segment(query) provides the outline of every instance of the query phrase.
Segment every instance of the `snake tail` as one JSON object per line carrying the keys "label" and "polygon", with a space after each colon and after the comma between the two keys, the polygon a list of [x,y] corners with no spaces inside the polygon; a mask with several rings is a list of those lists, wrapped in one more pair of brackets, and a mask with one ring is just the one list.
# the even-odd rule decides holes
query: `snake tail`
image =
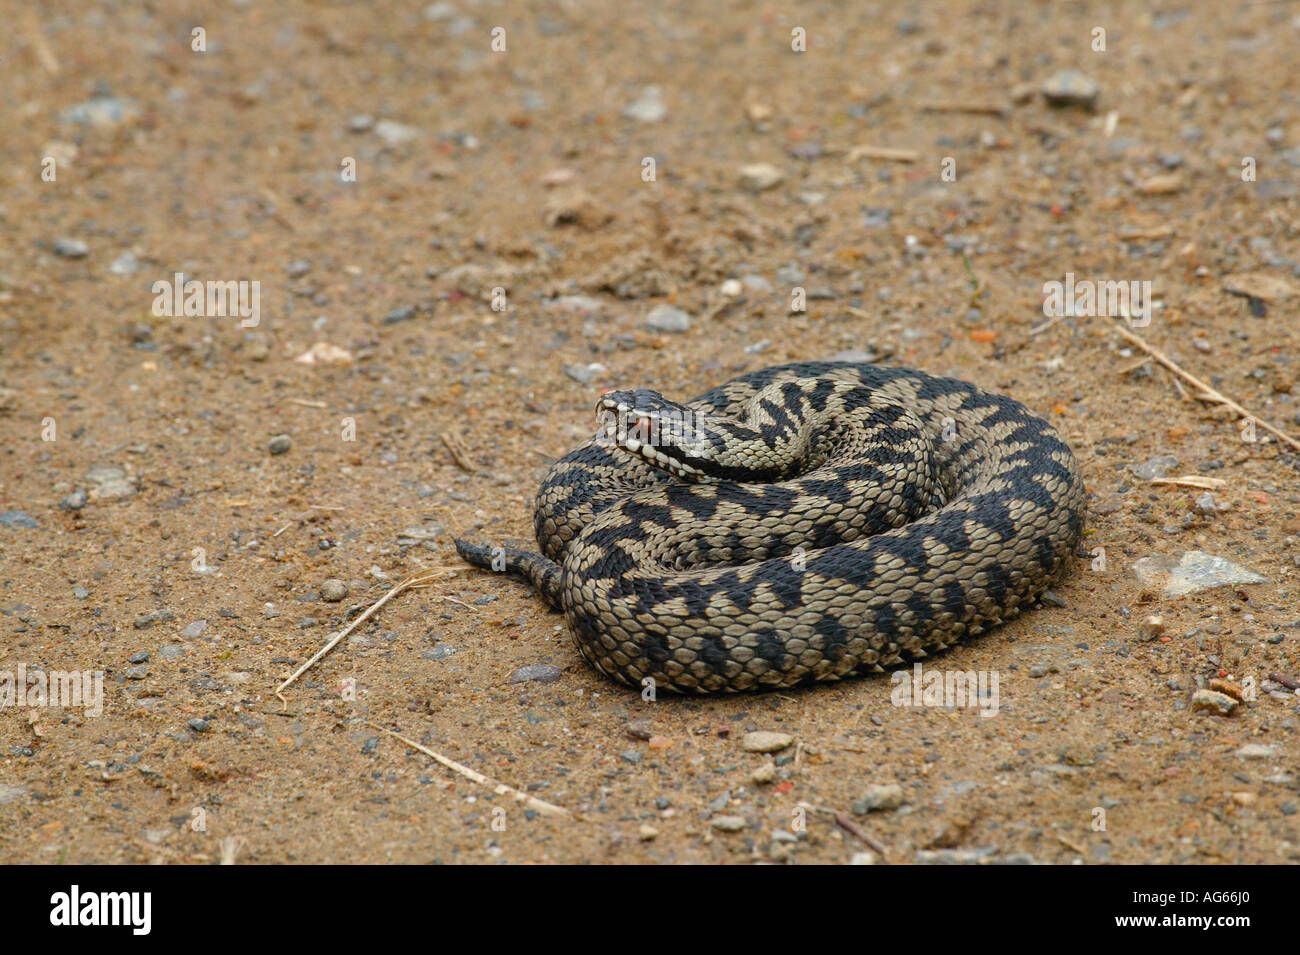
{"label": "snake tail", "polygon": [[539,553],[509,546],[489,547],[453,538],[457,552],[462,559],[474,566],[523,579],[532,585],[553,609],[561,610],[560,565]]}

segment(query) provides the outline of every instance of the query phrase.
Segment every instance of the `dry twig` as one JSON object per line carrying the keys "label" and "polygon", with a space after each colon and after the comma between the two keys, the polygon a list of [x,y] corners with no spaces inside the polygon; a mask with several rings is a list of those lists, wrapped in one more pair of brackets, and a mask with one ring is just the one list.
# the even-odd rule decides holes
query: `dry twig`
{"label": "dry twig", "polygon": [[1300,442],[1266,422],[1217,390],[1207,383],[1188,373],[1164,353],[1121,325],[1115,325],[1122,336],[1149,354],[1158,362],[1200,391],[1204,400],[1220,403],[1232,409],[1244,418],[1252,419],[1262,427],[1300,452]]}
{"label": "dry twig", "polygon": [[496,794],[510,796],[527,807],[545,815],[555,817],[572,818],[572,813],[568,810],[554,805],[498,781],[491,779],[472,769],[456,762],[411,739],[391,730],[370,722],[369,725],[401,741],[407,745],[431,757],[441,764],[464,777],[481,784],[491,786]]}
{"label": "dry twig", "polygon": [[908,163],[916,162],[920,155],[914,150],[864,145],[859,145],[850,149],[847,156],[849,163],[864,158],[896,161]]}
{"label": "dry twig", "polygon": [[332,638],[292,675],[275,690],[275,694],[284,705],[289,705],[281,693],[330,651],[345,637],[393,597],[407,589],[421,589],[431,585],[433,581],[444,574],[444,570],[440,569],[413,576],[403,581],[391,589],[382,597]]}
{"label": "dry twig", "polygon": [[442,442],[451,454],[458,467],[469,473],[473,473],[478,469],[468,451],[456,436],[447,432],[441,432],[439,436]]}

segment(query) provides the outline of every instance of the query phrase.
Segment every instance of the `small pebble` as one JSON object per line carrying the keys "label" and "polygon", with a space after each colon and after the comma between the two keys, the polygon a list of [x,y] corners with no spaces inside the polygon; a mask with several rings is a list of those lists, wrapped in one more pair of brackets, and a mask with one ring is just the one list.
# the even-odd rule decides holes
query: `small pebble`
{"label": "small pebble", "polygon": [[1204,711],[1223,716],[1230,716],[1238,705],[1238,701],[1225,694],[1210,690],[1203,689],[1195,692],[1192,698],[1192,707],[1194,711]]}
{"label": "small pebble", "polygon": [[631,738],[641,740],[648,740],[655,734],[651,723],[647,720],[636,720],[628,723],[625,727],[626,734]]}
{"label": "small pebble", "polygon": [[1154,640],[1164,635],[1166,631],[1166,627],[1161,616],[1157,615],[1152,615],[1145,618],[1139,626],[1138,631],[1139,635],[1143,640],[1148,641]]}
{"label": "small pebble", "polygon": [[1255,743],[1251,743],[1242,746],[1234,752],[1234,756],[1240,759],[1269,759],[1275,757],[1277,752],[1275,747],[1270,745]]}
{"label": "small pebble", "polygon": [[565,366],[563,370],[568,377],[581,384],[589,385],[608,370],[605,366],[599,363],[591,363],[586,365],[575,365]]}
{"label": "small pebble", "polygon": [[1148,178],[1139,183],[1137,188],[1141,192],[1148,195],[1168,195],[1181,192],[1186,184],[1182,175],[1175,172],[1159,174]]}
{"label": "small pebble", "polygon": [[349,588],[345,582],[337,578],[328,578],[322,584],[320,590],[321,599],[327,602],[339,602],[348,596]]}
{"label": "small pebble", "polygon": [[650,311],[645,320],[645,326],[652,331],[671,333],[680,333],[688,331],[691,326],[690,316],[685,312],[670,305],[659,305]]}
{"label": "small pebble", "polygon": [[27,798],[29,794],[29,789],[25,786],[6,783],[0,783],[0,805],[11,804]]}
{"label": "small pebble", "polygon": [[12,510],[0,513],[0,524],[12,528],[23,528],[30,529],[38,527],[37,521],[24,511],[16,510]]}
{"label": "small pebble", "polygon": [[135,273],[138,269],[138,259],[132,252],[126,251],[117,256],[110,265],[109,269],[111,273],[118,275],[130,275]]}
{"label": "small pebble", "polygon": [[78,511],[84,508],[88,502],[88,495],[85,490],[80,488],[64,497],[61,502],[61,507],[66,510],[73,511]]}
{"label": "small pebble", "polygon": [[511,673],[508,679],[509,683],[520,683],[533,682],[547,684],[558,682],[563,672],[561,668],[548,664],[533,664],[520,667]]}
{"label": "small pebble", "polygon": [[1265,578],[1224,558],[1198,551],[1187,551],[1176,557],[1163,555],[1142,558],[1134,562],[1130,569],[1142,584],[1162,586],[1164,597],[1177,597],[1221,587],[1269,582]]}
{"label": "small pebble", "polygon": [[391,311],[384,316],[382,320],[384,325],[391,325],[406,321],[416,316],[417,310],[415,306],[411,305],[407,305]]}
{"label": "small pebble", "polygon": [[87,244],[79,240],[60,238],[53,242],[53,251],[59,256],[71,259],[78,259],[86,257],[90,251]]}
{"label": "small pebble", "polygon": [[196,732],[203,732],[207,730],[209,726],[209,724],[207,720],[200,718],[192,718],[188,720],[187,725]]}
{"label": "small pebble", "polygon": [[276,455],[286,453],[292,446],[292,440],[288,434],[279,434],[270,439],[267,446],[270,453]]}
{"label": "small pebble", "polygon": [[1139,478],[1146,481],[1164,477],[1172,469],[1178,467],[1179,459],[1172,455],[1159,455],[1151,458],[1139,465],[1131,466],[1130,470]]}
{"label": "small pebble", "polygon": [[871,812],[882,811],[891,811],[900,807],[905,799],[902,787],[896,783],[889,784],[874,784],[868,787],[862,797],[852,803],[850,808],[856,815],[865,815]]}
{"label": "small pebble", "polygon": [[138,103],[131,99],[100,95],[66,109],[59,114],[59,119],[63,122],[102,128],[114,126],[128,121],[142,113]]}
{"label": "small pebble", "polygon": [[133,623],[134,628],[140,630],[148,629],[157,624],[170,622],[175,619],[175,614],[168,610],[163,609],[161,610],[156,610],[137,618]]}
{"label": "small pebble", "polygon": [[777,167],[767,163],[758,163],[742,166],[739,171],[739,183],[742,188],[755,192],[765,191],[779,185],[785,178],[784,172]]}
{"label": "small pebble", "polygon": [[390,146],[397,146],[417,139],[423,135],[423,131],[416,127],[391,120],[384,119],[374,124],[373,130],[377,136]]}
{"label": "small pebble", "polygon": [[742,831],[747,825],[746,821],[742,816],[728,815],[722,816],[714,816],[710,821],[711,826],[719,831],[731,833]]}
{"label": "small pebble", "polygon": [[150,653],[142,651],[134,654],[128,658],[128,662],[134,664],[146,663],[150,658]]}
{"label": "small pebble", "polygon": [[1100,86],[1089,77],[1076,70],[1062,70],[1052,75],[1043,85],[1042,93],[1049,105],[1060,108],[1071,107],[1094,110],[1100,93]]}
{"label": "small pebble", "polygon": [[658,122],[665,118],[667,111],[661,88],[653,85],[643,87],[638,98],[627,106],[623,111],[622,115],[627,118],[646,123]]}
{"label": "small pebble", "polygon": [[741,748],[748,752],[761,753],[770,753],[777,752],[786,748],[792,744],[793,739],[792,735],[771,731],[758,731],[747,733],[741,740]]}

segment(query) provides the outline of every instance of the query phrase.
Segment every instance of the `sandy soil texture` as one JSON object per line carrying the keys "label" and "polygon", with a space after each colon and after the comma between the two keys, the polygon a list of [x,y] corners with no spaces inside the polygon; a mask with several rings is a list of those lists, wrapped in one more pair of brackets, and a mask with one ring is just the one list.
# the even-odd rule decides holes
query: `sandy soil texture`
{"label": "sandy soil texture", "polygon": [[[408,862],[412,863],[1287,862],[1300,856],[1296,675],[1300,642],[1300,457],[1264,425],[1300,435],[1300,116],[1296,5],[1185,3],[1150,13],[1128,4],[915,3],[714,4],[621,2],[163,3],[0,0],[0,678],[30,691],[0,710],[0,856],[18,862]],[[888,677],[744,698],[644,700],[586,667],[557,616],[521,584],[460,565],[449,538],[529,538],[532,495],[549,462],[590,434],[601,389],[644,386],[684,399],[747,369],[847,352],[963,378],[1015,397],[1054,422],[1078,454],[1089,489],[1088,553],[1040,608],[932,662],[937,671],[998,674],[998,714],[967,706],[900,706]],[[1208,401],[1127,338],[1116,314],[1051,314],[1050,282],[1135,282],[1136,335],[1253,416]],[[1220,557],[1265,579],[1176,596],[1135,572],[1191,551]],[[396,582],[421,571],[435,580],[384,605],[276,699],[275,687]],[[441,766],[383,731],[388,728],[567,813],[554,817]],[[102,690],[102,708],[40,705],[30,688],[74,671]],[[764,754],[746,748],[751,732],[771,733]]]}

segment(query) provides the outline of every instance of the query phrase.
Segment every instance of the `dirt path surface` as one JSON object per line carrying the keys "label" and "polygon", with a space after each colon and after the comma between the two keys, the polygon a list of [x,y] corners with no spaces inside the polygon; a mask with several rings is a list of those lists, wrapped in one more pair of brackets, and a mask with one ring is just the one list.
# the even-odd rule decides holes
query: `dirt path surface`
{"label": "dirt path surface", "polygon": [[[1044,315],[1044,282],[1149,281],[1155,306],[1139,336],[1270,424],[1299,433],[1300,116],[1296,5],[1188,3],[1157,14],[1081,4],[816,4],[795,17],[782,5],[724,2],[702,17],[690,3],[97,4],[3,2],[0,47],[0,629],[6,673],[103,672],[103,711],[18,704],[0,711],[0,855],[15,862],[846,862],[850,861],[1281,862],[1300,856],[1296,696],[1271,678],[1300,671],[1300,490],[1295,449],[1181,389],[1103,316]],[[937,670],[997,672],[997,716],[970,706],[898,706],[888,677],[765,696],[645,701],[586,667],[557,617],[519,583],[461,566],[449,537],[529,538],[531,497],[548,463],[588,435],[601,389],[644,386],[684,399],[749,368],[849,351],[974,381],[1048,416],[1076,450],[1090,490],[1088,551],[1044,606],[933,662]],[[1134,575],[1139,559],[1214,554],[1267,579],[1176,597]],[[154,284],[258,281],[257,313],[167,315]],[[393,599],[277,699],[273,688],[397,580],[436,570],[435,586]],[[574,814],[552,819],[450,771],[375,728],[385,727]],[[1152,484],[1134,472],[1219,479],[1212,489]],[[1051,107],[1040,91],[1063,69],[1064,94],[1097,103]],[[775,732],[770,755],[745,749],[751,731]]]}

